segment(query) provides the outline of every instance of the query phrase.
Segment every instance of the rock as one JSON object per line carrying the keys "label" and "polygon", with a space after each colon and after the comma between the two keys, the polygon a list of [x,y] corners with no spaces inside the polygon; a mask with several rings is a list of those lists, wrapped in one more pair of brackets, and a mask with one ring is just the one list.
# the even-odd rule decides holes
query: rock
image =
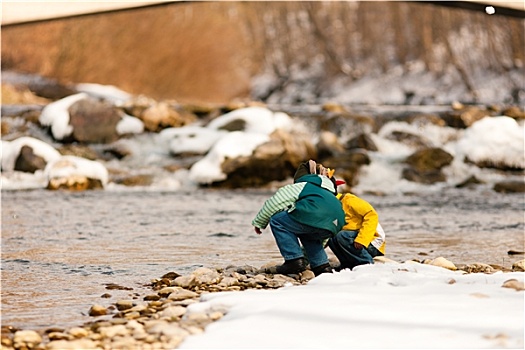
{"label": "rock", "polygon": [[98,153],[87,145],[75,144],[66,144],[59,147],[58,150],[61,155],[65,155],[74,156],[87,159],[93,161],[99,158]]}
{"label": "rock", "polygon": [[446,259],[442,257],[438,257],[427,263],[434,266],[442,267],[453,271],[457,270],[457,268],[453,263]]}
{"label": "rock", "polygon": [[384,256],[377,256],[373,258],[374,263],[395,263],[397,264],[399,262],[390,259]]}
{"label": "rock", "polygon": [[85,328],[78,327],[74,327],[69,330],[69,334],[74,337],[76,338],[80,338],[88,336],[89,333],[88,332]]}
{"label": "rock", "polygon": [[169,319],[170,320],[176,319],[182,317],[186,312],[186,308],[182,306],[169,306],[160,312],[160,317]]}
{"label": "rock", "polygon": [[108,170],[100,163],[82,158],[73,156],[64,156],[56,160],[47,164],[45,170],[48,180],[47,188],[53,190],[61,189],[76,190],[81,190],[102,189],[107,184],[108,178]]}
{"label": "rock", "polygon": [[49,342],[46,346],[46,350],[78,350],[97,349],[98,347],[96,343],[92,340],[87,338],[80,339],[71,341],[62,340],[54,341]]}
{"label": "rock", "polygon": [[439,170],[448,165],[452,162],[453,156],[447,152],[439,148],[426,148],[415,152],[406,159],[405,163],[411,166],[415,170],[419,172],[426,172],[430,171]]}
{"label": "rock", "polygon": [[99,332],[102,337],[102,338],[111,339],[117,336],[125,336],[129,333],[125,325],[113,325],[115,326],[101,327],[99,330]]}
{"label": "rock", "polygon": [[475,176],[473,175],[471,176],[460,183],[456,184],[455,187],[458,188],[469,188],[479,184],[483,184],[485,182],[480,180]]}
{"label": "rock", "polygon": [[489,111],[473,106],[469,106],[462,108],[459,106],[454,106],[459,109],[456,109],[444,115],[443,118],[447,125],[451,127],[463,129],[468,127],[477,121],[491,115]]}
{"label": "rock", "polygon": [[318,159],[323,159],[339,154],[344,153],[345,149],[343,145],[339,141],[337,135],[331,132],[327,131],[322,131],[319,136],[319,140],[316,146],[317,148]]}
{"label": "rock", "polygon": [[446,181],[446,176],[440,171],[443,167],[450,164],[454,157],[447,152],[439,148],[426,148],[417,151],[408,157],[404,162],[411,167],[403,169],[402,174],[403,178],[410,181],[420,183],[429,184]]}
{"label": "rock", "polygon": [[122,118],[122,114],[115,107],[108,103],[99,101],[92,98],[86,98],[72,104],[68,109],[70,118],[69,123],[73,130],[71,136],[72,140],[84,143],[92,143],[101,144],[115,142],[118,138],[117,125]]}
{"label": "rock", "polygon": [[135,175],[125,175],[112,177],[112,182],[122,185],[131,187],[136,186],[148,186],[152,184],[154,180],[154,174],[137,174]]}
{"label": "rock", "polygon": [[194,122],[197,120],[196,116],[188,112],[179,112],[169,104],[166,102],[159,102],[148,107],[138,116],[144,123],[146,130],[154,132],[158,132],[163,129],[171,127],[180,127]]}
{"label": "rock", "polygon": [[523,181],[502,181],[497,183],[493,186],[493,190],[500,193],[524,193],[525,191],[525,182]]}
{"label": "rock", "polygon": [[487,264],[479,263],[473,263],[475,264],[470,264],[462,267],[461,270],[465,271],[468,273],[488,273],[490,274],[495,272],[495,269],[491,266]]}
{"label": "rock", "polygon": [[72,175],[68,177],[56,178],[50,179],[46,188],[50,190],[57,190],[62,189],[74,191],[81,191],[98,189],[102,189],[103,187],[102,183],[97,179],[91,179],[81,175]]}
{"label": "rock", "polygon": [[171,283],[172,286],[178,286],[184,288],[189,288],[194,287],[198,285],[198,281],[194,275],[190,275],[186,276],[180,276],[174,279]]}
{"label": "rock", "polygon": [[513,106],[506,108],[503,110],[501,114],[518,120],[522,120],[525,119],[525,110],[522,109],[518,106]]}
{"label": "rock", "polygon": [[45,159],[39,156],[34,153],[32,147],[25,145],[20,149],[20,152],[15,162],[14,170],[19,171],[33,173],[39,170],[44,169],[47,163]]}
{"label": "rock", "polygon": [[393,131],[393,132],[385,137],[385,138],[399,142],[418,149],[427,148],[430,146],[428,141],[425,140],[422,136],[402,131]]}
{"label": "rock", "polygon": [[164,297],[166,297],[170,295],[172,293],[180,290],[183,288],[177,287],[166,287],[164,288],[163,288],[157,292],[159,296]]}
{"label": "rock", "polygon": [[415,169],[411,168],[405,168],[402,172],[402,178],[412,182],[420,183],[425,184],[433,184],[439,182],[446,182],[446,176],[439,170],[423,171],[419,171]]}
{"label": "rock", "polygon": [[157,294],[149,294],[151,295],[146,295],[143,300],[146,301],[155,301],[160,300],[160,296]]}
{"label": "rock", "polygon": [[371,161],[367,151],[363,149],[352,149],[340,154],[322,160],[323,165],[336,170],[334,176],[339,179],[343,179],[347,184],[350,187],[357,185],[358,181],[358,176],[360,168],[364,165],[369,165]]}
{"label": "rock", "polygon": [[371,151],[378,151],[378,148],[370,136],[364,133],[362,133],[351,139],[346,143],[345,147],[347,150],[356,149],[365,149]]}
{"label": "rock", "polygon": [[108,313],[107,310],[104,306],[98,305],[94,305],[90,308],[89,312],[89,316],[98,316],[105,315]]}
{"label": "rock", "polygon": [[23,348],[29,349],[33,348],[42,342],[42,338],[40,334],[35,331],[31,330],[20,330],[15,333],[13,338],[14,348],[17,349],[25,349]]}
{"label": "rock", "polygon": [[120,300],[116,302],[116,306],[119,311],[127,310],[130,309],[135,306],[135,303],[131,300]]}
{"label": "rock", "polygon": [[518,291],[521,291],[525,290],[525,285],[523,281],[519,281],[516,279],[511,279],[506,281],[505,281],[502,286],[504,288],[510,288],[514,289]]}
{"label": "rock", "polygon": [[176,291],[175,291],[168,296],[168,300],[176,301],[188,299],[197,298],[199,297],[199,294],[185,289],[180,289]]}
{"label": "rock", "polygon": [[514,263],[513,263],[512,267],[512,271],[514,271],[525,272],[525,259],[523,260],[518,261]]}
{"label": "rock", "polygon": [[221,166],[221,170],[226,176],[225,181],[218,181],[211,184],[213,187],[230,188],[235,188],[258,187],[263,186],[273,181],[282,181],[288,178],[305,159],[316,159],[316,154],[315,149],[308,136],[304,134],[292,134],[281,130],[277,130],[270,135],[270,141],[258,146],[250,156],[241,156],[233,158],[228,158],[224,160]]}

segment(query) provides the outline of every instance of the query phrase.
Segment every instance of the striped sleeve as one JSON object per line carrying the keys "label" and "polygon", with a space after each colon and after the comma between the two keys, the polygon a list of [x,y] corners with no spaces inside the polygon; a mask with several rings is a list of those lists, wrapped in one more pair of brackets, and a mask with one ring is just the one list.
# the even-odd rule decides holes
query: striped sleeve
{"label": "striped sleeve", "polygon": [[276,213],[291,207],[299,197],[300,194],[306,184],[304,181],[300,183],[291,184],[280,188],[273,196],[266,200],[263,206],[256,216],[252,221],[252,225],[259,228],[264,229],[267,227],[271,217]]}

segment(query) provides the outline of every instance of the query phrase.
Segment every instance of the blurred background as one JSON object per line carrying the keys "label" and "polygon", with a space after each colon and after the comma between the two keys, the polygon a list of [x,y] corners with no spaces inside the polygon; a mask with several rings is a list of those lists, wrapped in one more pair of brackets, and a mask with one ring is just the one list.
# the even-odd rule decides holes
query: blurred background
{"label": "blurred background", "polygon": [[269,103],[288,104],[318,104],[329,100],[342,103],[443,104],[459,100],[463,103],[502,103],[523,105],[525,100],[524,72],[525,48],[524,2],[484,2],[328,1],[282,2],[278,1],[144,2],[71,2],[2,2],[2,69],[42,75],[66,84],[84,82],[114,85],[130,93],[147,95],[157,99],[175,99],[181,102],[222,103],[234,100],[258,100]]}

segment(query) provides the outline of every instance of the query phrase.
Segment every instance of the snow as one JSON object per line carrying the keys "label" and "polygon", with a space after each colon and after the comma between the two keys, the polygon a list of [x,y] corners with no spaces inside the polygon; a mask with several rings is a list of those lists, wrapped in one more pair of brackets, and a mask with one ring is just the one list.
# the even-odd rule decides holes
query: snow
{"label": "snow", "polygon": [[[488,183],[504,179],[504,174],[488,169],[483,169],[464,161],[467,157],[470,161],[486,161],[510,167],[525,167],[525,124],[504,116],[482,118],[467,129],[456,129],[422,122],[413,124],[397,121],[388,122],[376,133],[369,134],[378,147],[379,152],[368,152],[372,163],[361,167],[358,176],[358,184],[352,188],[357,193],[369,191],[379,191],[386,194],[413,191],[438,190],[444,186],[457,184],[474,175],[481,181]],[[118,134],[134,134],[133,138],[118,140],[133,149],[133,159],[126,162],[133,162],[132,167],[161,165],[169,157],[185,153],[203,155],[184,175],[195,186],[225,180],[227,175],[221,169],[224,159],[242,156],[250,156],[258,146],[268,141],[271,133],[278,129],[288,131],[299,130],[304,133],[306,126],[282,112],[276,112],[264,107],[247,107],[230,112],[216,118],[204,126],[198,124],[166,129],[157,134],[145,134],[143,122],[134,117],[125,115],[117,126]],[[406,132],[419,137],[428,146],[442,148],[454,156],[454,161],[442,170],[447,176],[447,183],[425,185],[404,180],[401,175],[406,157],[416,150],[415,146],[393,140],[388,136],[395,131]],[[53,147],[29,136],[9,142],[2,141],[2,188],[27,188],[29,181],[33,187],[43,183],[41,178],[31,180],[29,176],[13,174],[14,163],[23,144],[28,144],[41,156],[49,162],[60,157]],[[40,117],[40,124],[50,126],[55,139],[61,139],[72,132],[69,122],[68,108],[77,101],[87,97],[86,93],[80,93],[49,104],[44,108]],[[181,178],[178,174],[157,172],[158,184],[178,184],[173,188],[180,189]],[[103,163],[93,161],[94,171],[87,163],[77,167],[76,171],[101,176]],[[235,124],[241,130],[227,132],[225,126]],[[160,176],[175,177],[177,181],[161,180]],[[38,171],[34,177],[42,177]]]}
{"label": "snow", "polygon": [[525,168],[525,129],[519,126],[515,120],[509,117],[501,116],[500,117],[484,118],[478,121],[465,131],[463,138],[459,141],[457,146],[460,152],[472,161],[477,162],[488,161],[497,164],[503,164],[516,167]]}
{"label": "snow", "polygon": [[114,86],[110,85],[104,85],[93,83],[80,83],[75,85],[76,90],[80,92],[85,93],[94,98],[103,99],[111,102],[116,105],[121,105],[125,102],[129,101],[133,96],[130,94]]}
{"label": "snow", "polygon": [[116,128],[118,135],[135,134],[139,134],[144,132],[144,123],[139,119],[135,117],[127,115],[124,115],[117,125]]}
{"label": "snow", "polygon": [[40,124],[44,126],[50,126],[54,139],[61,140],[68,136],[73,132],[73,128],[69,124],[69,114],[68,110],[70,106],[79,101],[88,97],[88,95],[84,93],[81,93],[72,95],[51,103],[44,107],[39,118]]}
{"label": "snow", "polygon": [[160,137],[168,142],[169,146],[170,152],[176,155],[184,153],[204,154],[209,151],[212,146],[223,136],[227,133],[227,131],[221,130],[215,130],[207,127],[195,126],[192,125],[178,128],[169,128],[165,129],[160,132]]}
{"label": "snow", "polygon": [[108,172],[104,165],[98,162],[75,156],[62,156],[62,157],[47,164],[44,172],[49,180],[50,179],[75,176],[84,176],[88,178],[97,179],[101,181],[102,185],[106,185],[108,181]]}
{"label": "snow", "polygon": [[2,141],[2,171],[14,171],[16,160],[23,146],[27,146],[32,148],[34,154],[43,158],[47,162],[55,160],[61,157],[60,153],[55,148],[40,140],[30,137],[21,137],[12,141]]}
{"label": "snow", "polygon": [[226,292],[206,294],[200,297],[202,302],[188,306],[188,314],[218,310],[226,310],[227,314],[220,320],[209,325],[203,334],[190,336],[181,344],[180,349],[302,349],[395,349],[524,348],[524,292],[502,287],[504,282],[513,279],[523,282],[524,272],[485,274],[465,274],[440,267],[412,262],[399,263],[390,263],[358,266],[352,271],[348,270],[317,276],[306,285],[285,287],[277,290],[249,290],[241,292]]}
{"label": "snow", "polygon": [[248,156],[252,154],[256,147],[270,140],[268,135],[257,133],[246,133],[237,131],[235,132],[230,132],[219,140],[206,155],[205,157],[197,162],[191,167],[189,177],[195,182],[203,184],[208,184],[213,182],[225,180],[228,176],[222,171],[221,164],[227,157],[234,158],[240,156]]}
{"label": "snow", "polygon": [[[489,160],[493,163],[513,167],[525,167],[525,125],[505,116],[486,117],[476,122],[466,129],[455,129],[448,127],[438,127],[432,124],[412,125],[402,122],[393,121],[386,124],[377,134],[371,136],[380,152],[369,152],[371,163],[360,169],[358,185],[352,189],[357,192],[378,191],[385,193],[396,193],[418,191],[437,190],[447,185],[455,185],[462,182],[471,176],[475,176],[480,180],[489,183],[506,179],[501,172],[483,169],[463,161],[466,156],[473,161]],[[417,149],[408,145],[386,138],[394,131],[402,131],[419,136],[431,147],[439,147],[450,153],[454,158],[453,163],[442,169],[447,176],[447,182],[430,185],[423,185],[405,180],[400,176],[405,166],[404,160]]]}

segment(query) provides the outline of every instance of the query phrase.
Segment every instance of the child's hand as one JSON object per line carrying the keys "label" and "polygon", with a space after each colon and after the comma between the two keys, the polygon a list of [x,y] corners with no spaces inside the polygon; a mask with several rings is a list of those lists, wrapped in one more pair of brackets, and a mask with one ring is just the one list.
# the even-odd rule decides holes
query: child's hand
{"label": "child's hand", "polygon": [[360,250],[364,248],[364,246],[363,245],[359,243],[354,241],[354,244],[353,244],[355,248],[356,249]]}
{"label": "child's hand", "polygon": [[254,227],[255,232],[259,235],[262,233],[261,229],[257,227]]}

